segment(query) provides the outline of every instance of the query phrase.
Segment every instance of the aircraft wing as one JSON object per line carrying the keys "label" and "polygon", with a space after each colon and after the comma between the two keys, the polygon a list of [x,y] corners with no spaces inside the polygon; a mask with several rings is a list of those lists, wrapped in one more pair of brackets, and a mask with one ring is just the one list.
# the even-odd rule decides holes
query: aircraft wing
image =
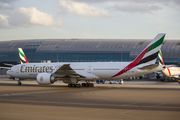
{"label": "aircraft wing", "polygon": [[0,68],[5,69],[11,69],[11,67],[0,67]]}
{"label": "aircraft wing", "polygon": [[54,71],[54,75],[58,75],[59,77],[59,75],[64,77],[65,78],[72,78],[77,77],[75,78],[80,77],[86,78],[85,77],[81,75],[76,73],[70,66],[70,64],[65,64],[63,65],[55,72]]}
{"label": "aircraft wing", "polygon": [[3,63],[4,65],[11,66],[11,67],[15,65],[11,64]]}
{"label": "aircraft wing", "polygon": [[165,68],[165,65],[153,64],[145,66],[142,67],[139,67],[140,70],[147,70],[154,69],[160,66],[163,66],[161,67]]}

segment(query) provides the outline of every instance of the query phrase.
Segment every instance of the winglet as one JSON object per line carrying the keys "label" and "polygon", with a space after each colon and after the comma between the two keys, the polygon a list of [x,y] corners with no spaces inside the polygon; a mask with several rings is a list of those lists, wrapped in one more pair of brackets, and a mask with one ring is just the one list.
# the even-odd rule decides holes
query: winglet
{"label": "winglet", "polygon": [[20,60],[21,64],[26,63],[28,63],[27,59],[22,49],[23,48],[18,48]]}

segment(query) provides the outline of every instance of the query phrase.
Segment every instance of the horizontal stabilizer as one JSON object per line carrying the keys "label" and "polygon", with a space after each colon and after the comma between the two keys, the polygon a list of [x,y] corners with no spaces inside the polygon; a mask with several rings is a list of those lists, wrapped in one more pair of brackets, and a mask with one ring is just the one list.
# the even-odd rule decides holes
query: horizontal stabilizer
{"label": "horizontal stabilizer", "polygon": [[175,67],[177,67],[177,65],[166,65],[166,68]]}
{"label": "horizontal stabilizer", "polygon": [[[145,66],[141,67],[137,67],[141,70],[148,70],[157,68],[159,66],[161,65],[155,64],[152,64],[150,65]],[[165,65],[162,65],[161,66],[164,66],[165,69]]]}

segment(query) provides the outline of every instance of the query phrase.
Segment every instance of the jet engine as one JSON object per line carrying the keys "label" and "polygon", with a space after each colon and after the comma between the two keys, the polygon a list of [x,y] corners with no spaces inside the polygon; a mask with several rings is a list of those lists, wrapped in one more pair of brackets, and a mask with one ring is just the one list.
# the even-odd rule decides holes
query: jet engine
{"label": "jet engine", "polygon": [[52,84],[56,81],[57,81],[55,77],[51,74],[47,73],[39,73],[36,78],[36,79],[38,83],[38,84],[43,85],[47,85]]}

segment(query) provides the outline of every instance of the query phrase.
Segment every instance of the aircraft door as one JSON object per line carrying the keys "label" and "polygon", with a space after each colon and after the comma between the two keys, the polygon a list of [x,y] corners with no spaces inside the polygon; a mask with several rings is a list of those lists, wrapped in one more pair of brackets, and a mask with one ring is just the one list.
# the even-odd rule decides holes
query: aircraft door
{"label": "aircraft door", "polygon": [[16,73],[19,73],[19,66],[17,66],[16,69]]}
{"label": "aircraft door", "polygon": [[90,66],[88,66],[87,71],[88,73],[92,73],[91,72],[92,67]]}

